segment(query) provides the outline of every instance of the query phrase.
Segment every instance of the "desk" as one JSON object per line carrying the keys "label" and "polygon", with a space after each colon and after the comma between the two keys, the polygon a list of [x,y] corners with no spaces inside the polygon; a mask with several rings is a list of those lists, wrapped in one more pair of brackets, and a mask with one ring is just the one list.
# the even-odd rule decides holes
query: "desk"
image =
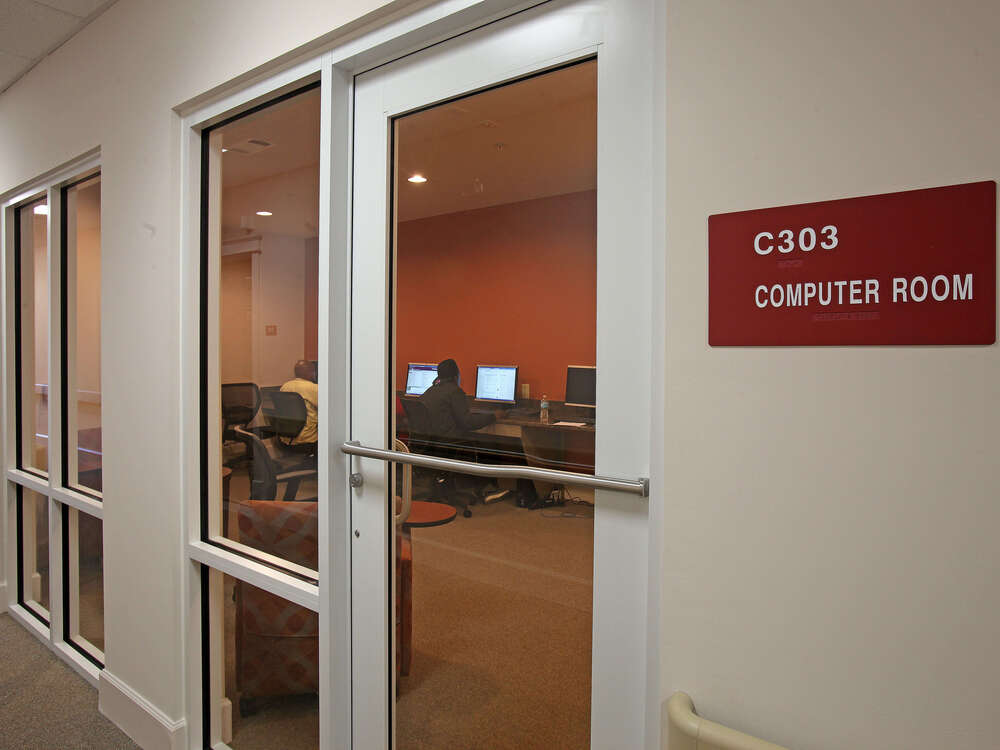
{"label": "desk", "polygon": [[[572,426],[554,424],[560,421],[573,421],[580,413],[571,411],[572,407],[557,407],[550,423],[541,423],[537,411],[530,414],[505,413],[494,423],[484,426],[460,441],[449,443],[442,441],[441,446],[463,455],[457,457],[486,464],[521,464],[590,474],[594,474],[595,425]],[[408,434],[408,426],[404,413],[397,415],[397,435]]]}
{"label": "desk", "polygon": [[[589,474],[594,474],[595,425],[572,426],[555,424],[556,420],[543,424],[536,415],[530,416],[506,415],[476,432],[482,435],[517,442],[516,452],[521,454],[528,465]],[[491,451],[488,438],[482,450]],[[572,421],[572,417],[567,417],[565,421]]]}

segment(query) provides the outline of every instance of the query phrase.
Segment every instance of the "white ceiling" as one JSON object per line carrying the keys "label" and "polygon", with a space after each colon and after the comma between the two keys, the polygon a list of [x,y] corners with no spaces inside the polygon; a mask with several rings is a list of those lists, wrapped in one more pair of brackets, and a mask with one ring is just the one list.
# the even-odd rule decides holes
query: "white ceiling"
{"label": "white ceiling", "polygon": [[[595,63],[588,62],[453,101],[399,119],[397,132],[398,184],[397,218],[402,221],[587,190],[596,189],[597,84]],[[315,89],[222,127],[222,146],[249,149],[248,154],[233,150],[223,154],[223,226],[226,237],[263,231],[305,237],[316,236],[318,219],[320,93]],[[416,186],[405,180],[417,171],[429,180]],[[249,138],[270,144],[257,152]],[[258,217],[256,210],[271,210],[274,216]]]}
{"label": "white ceiling", "polygon": [[[260,232],[266,232],[301,237],[317,237],[319,215],[320,92],[317,88],[225,125],[221,129],[222,147],[228,149],[222,156],[222,214],[223,232],[226,238]],[[263,217],[255,215],[258,210],[272,211],[273,216]],[[251,139],[271,145],[263,147],[249,143]]]}
{"label": "white ceiling", "polygon": [[114,0],[0,0],[0,94],[7,89],[44,57],[51,53],[116,1]]}
{"label": "white ceiling", "polygon": [[[397,120],[397,216],[402,221],[576,192],[596,189],[597,165],[597,63],[587,62],[460,99]],[[406,180],[415,173],[428,178],[426,183],[414,184]]]}

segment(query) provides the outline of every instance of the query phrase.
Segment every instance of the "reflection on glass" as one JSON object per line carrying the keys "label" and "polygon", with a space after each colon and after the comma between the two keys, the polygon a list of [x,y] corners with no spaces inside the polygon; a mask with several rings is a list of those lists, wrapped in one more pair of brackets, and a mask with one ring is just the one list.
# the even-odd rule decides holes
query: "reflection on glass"
{"label": "reflection on glass", "polygon": [[217,702],[216,734],[234,750],[257,748],[282,748],[286,750],[314,750],[319,747],[319,669],[318,614],[232,577],[213,574],[222,579],[215,600],[215,623],[222,622],[221,643],[217,638],[214,662],[216,694],[224,697]]}
{"label": "reflection on glass", "polygon": [[64,190],[64,206],[66,225],[64,268],[67,293],[64,334],[67,338],[66,397],[65,411],[66,429],[67,472],[65,479],[67,486],[86,488],[100,492],[102,488],[101,389],[101,351],[100,328],[101,292],[101,183],[99,175]]}
{"label": "reflection on glass", "polygon": [[[415,452],[482,463],[526,465],[594,473],[596,368],[596,62],[587,62],[406,116],[396,121],[395,341],[396,434]],[[418,468],[413,475],[413,511],[397,533],[395,590],[397,682],[396,741],[399,748],[452,747],[589,748],[593,561],[593,492],[578,487],[523,480],[499,482]],[[432,378],[420,379],[428,363],[434,363]]]}
{"label": "reflection on glass", "polygon": [[48,500],[43,496],[24,487],[19,488],[20,495],[22,556],[21,565],[22,603],[29,607],[47,619],[50,605],[49,578]]}
{"label": "reflection on glass", "polygon": [[20,247],[19,260],[20,328],[21,359],[20,366],[21,388],[21,466],[46,473],[48,468],[48,419],[49,305],[48,268],[48,200],[44,198],[20,207],[15,214]]}
{"label": "reflection on glass", "polygon": [[206,133],[210,164],[209,254],[218,260],[218,275],[212,283],[218,302],[221,444],[209,457],[221,470],[221,503],[209,513],[209,533],[287,557],[273,539],[248,537],[238,525],[242,506],[251,501],[309,501],[317,499],[317,412],[319,159],[320,95],[318,86]]}
{"label": "reflection on glass", "polygon": [[103,526],[101,520],[67,507],[66,522],[67,545],[66,549],[69,577],[67,584],[69,588],[68,639],[98,660],[103,662],[104,636],[103,540]]}

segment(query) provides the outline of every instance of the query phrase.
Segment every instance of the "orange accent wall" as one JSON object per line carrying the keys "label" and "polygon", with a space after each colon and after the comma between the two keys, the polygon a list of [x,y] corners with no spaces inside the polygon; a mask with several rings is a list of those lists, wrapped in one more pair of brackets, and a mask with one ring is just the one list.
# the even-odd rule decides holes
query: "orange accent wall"
{"label": "orange accent wall", "polygon": [[577,193],[404,222],[399,225],[397,245],[396,389],[404,389],[408,362],[437,362],[450,356],[459,363],[464,391],[474,393],[476,364],[515,364],[519,366],[518,383],[530,383],[532,399],[544,393],[554,400],[564,400],[566,366],[572,364],[594,365],[596,361],[596,191]]}

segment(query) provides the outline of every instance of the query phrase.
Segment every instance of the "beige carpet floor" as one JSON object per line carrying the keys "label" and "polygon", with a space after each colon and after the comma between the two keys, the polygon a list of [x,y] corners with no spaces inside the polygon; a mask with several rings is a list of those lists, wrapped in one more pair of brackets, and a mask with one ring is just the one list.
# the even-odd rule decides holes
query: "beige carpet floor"
{"label": "beige carpet floor", "polygon": [[580,506],[531,512],[504,501],[487,507],[473,506],[473,517],[438,528],[413,529],[414,573],[413,589],[414,653],[410,676],[402,678],[396,718],[397,746],[401,750],[452,748],[582,749],[589,746],[592,605],[593,523],[589,510]]}
{"label": "beige carpet floor", "polygon": [[[444,527],[413,529],[413,656],[410,674],[401,679],[395,718],[398,750],[503,748],[569,750],[589,747],[593,545],[593,508],[585,503],[528,511],[507,500],[486,506],[472,505],[472,518],[459,517]],[[290,750],[311,750],[318,747],[318,700],[308,696],[269,700],[252,717],[240,718],[234,678],[231,585],[227,581],[227,693],[233,701],[233,750],[281,747]],[[232,495],[239,498],[246,482],[239,471],[233,476]],[[594,495],[577,489],[574,494],[591,503]]]}
{"label": "beige carpet floor", "polygon": [[0,743],[0,747],[28,750],[131,750],[139,747],[97,711],[97,691],[61,661],[42,643],[8,615],[0,615]]}

